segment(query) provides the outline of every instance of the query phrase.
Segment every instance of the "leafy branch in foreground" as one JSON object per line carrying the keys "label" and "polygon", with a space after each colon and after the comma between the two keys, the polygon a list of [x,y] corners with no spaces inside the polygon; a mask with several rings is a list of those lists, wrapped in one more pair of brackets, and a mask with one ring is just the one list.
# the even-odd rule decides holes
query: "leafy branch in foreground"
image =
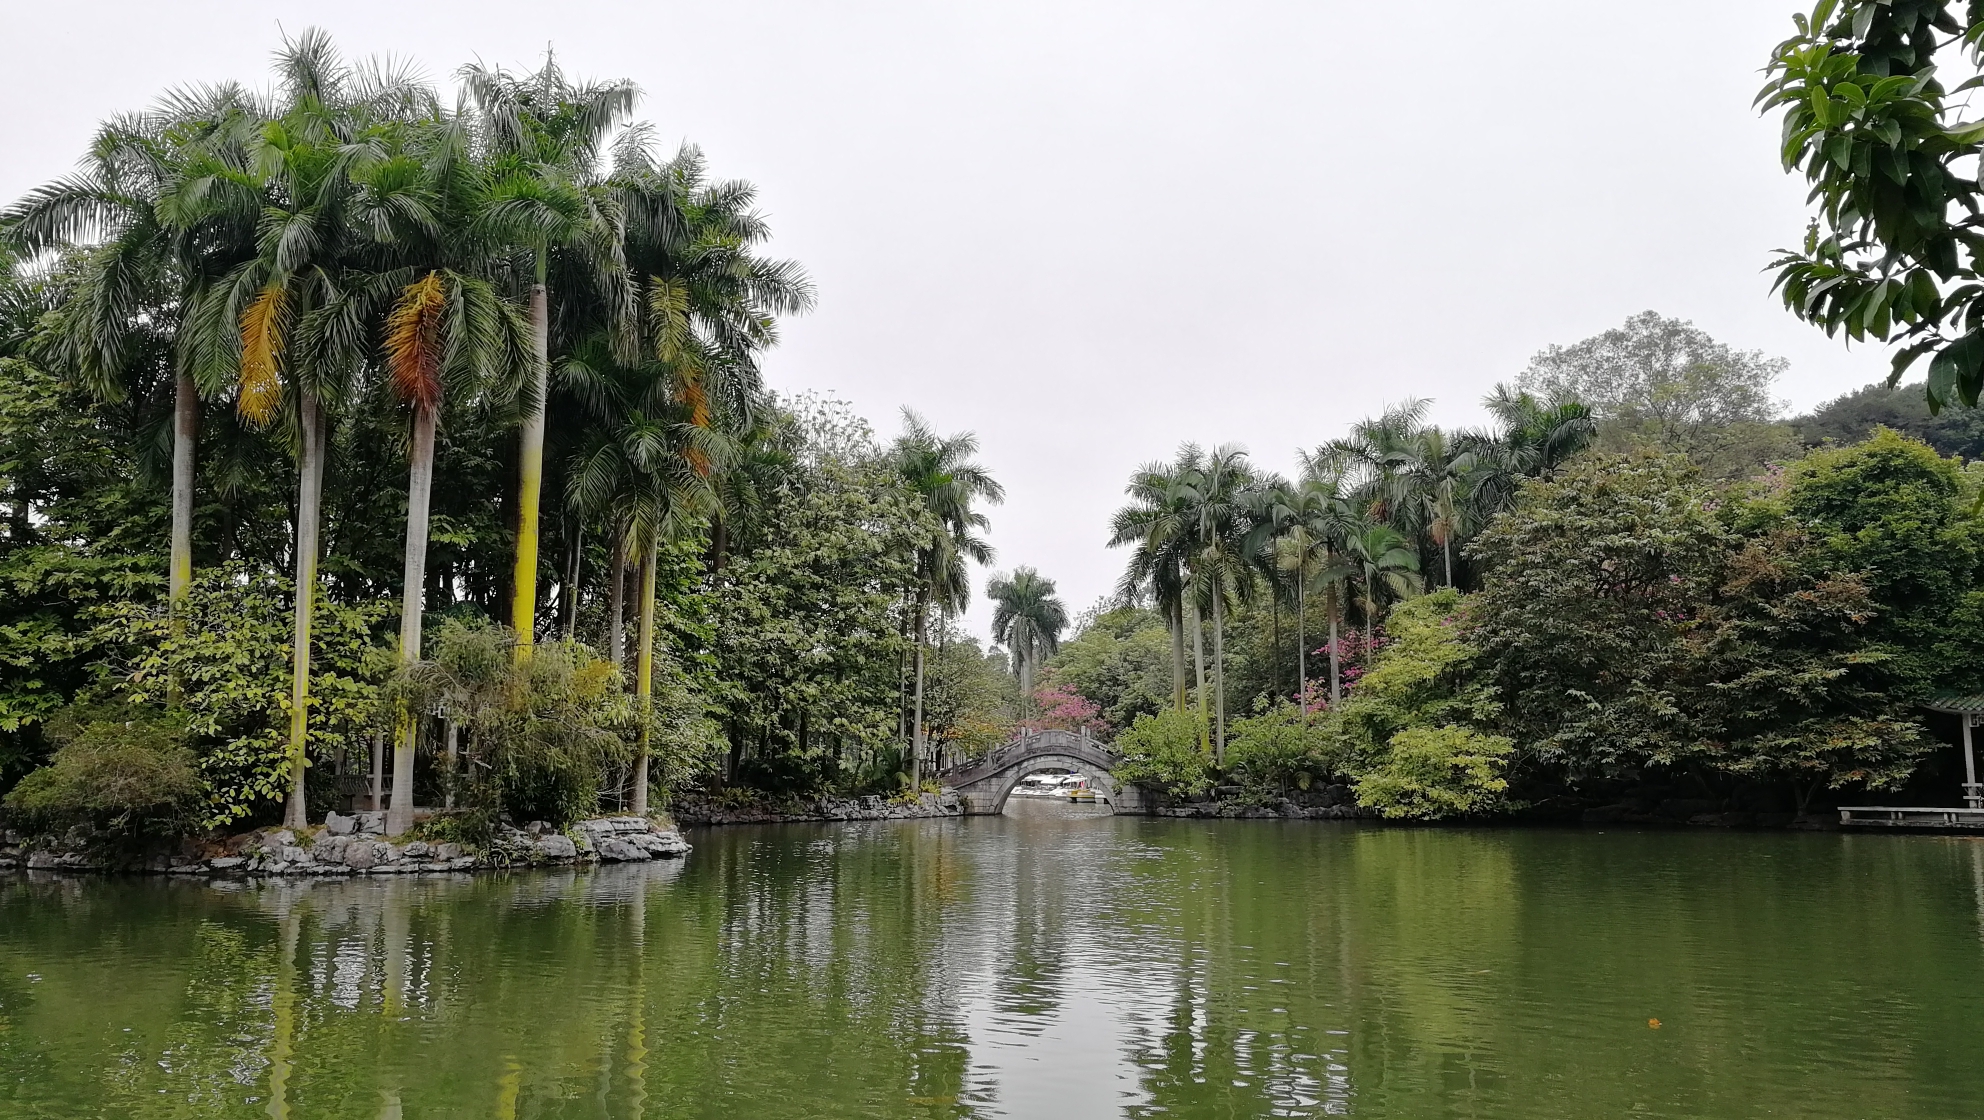
{"label": "leafy branch in foreground", "polygon": [[1786,171],[1802,170],[1812,187],[1809,198],[1819,208],[1800,249],[1784,251],[1773,264],[1777,288],[1792,313],[1834,335],[1898,343],[1890,385],[1921,357],[1931,357],[1926,390],[1933,409],[1958,401],[1974,407],[1984,384],[1984,217],[1978,173],[1955,165],[1984,155],[1984,121],[1959,121],[1952,96],[1984,84],[1975,74],[1948,90],[1939,75],[1954,47],[1974,72],[1984,61],[1984,3],[1941,0],[1821,0],[1809,15],[1794,15],[1797,33],[1775,48],[1757,104],[1784,112],[1781,155]]}

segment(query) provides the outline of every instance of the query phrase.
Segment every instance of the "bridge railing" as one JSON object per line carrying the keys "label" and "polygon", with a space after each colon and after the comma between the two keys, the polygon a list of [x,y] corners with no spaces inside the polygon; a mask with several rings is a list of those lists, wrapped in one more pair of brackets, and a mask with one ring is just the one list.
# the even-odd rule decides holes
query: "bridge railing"
{"label": "bridge railing", "polygon": [[1089,748],[1107,757],[1114,753],[1092,738],[1084,727],[1080,734],[1057,730],[1021,732],[1019,736],[976,759],[941,772],[948,775],[979,771],[991,772],[1001,769],[1041,749],[1040,739],[1051,737],[1073,740],[1075,746]]}

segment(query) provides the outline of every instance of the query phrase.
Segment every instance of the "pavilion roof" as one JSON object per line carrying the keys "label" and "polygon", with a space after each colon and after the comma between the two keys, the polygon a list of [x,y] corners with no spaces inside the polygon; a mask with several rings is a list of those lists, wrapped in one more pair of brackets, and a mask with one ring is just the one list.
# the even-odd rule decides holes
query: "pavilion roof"
{"label": "pavilion roof", "polygon": [[1922,706],[1930,710],[1955,714],[1984,715],[1984,694],[1968,694],[1944,693],[1931,697]]}

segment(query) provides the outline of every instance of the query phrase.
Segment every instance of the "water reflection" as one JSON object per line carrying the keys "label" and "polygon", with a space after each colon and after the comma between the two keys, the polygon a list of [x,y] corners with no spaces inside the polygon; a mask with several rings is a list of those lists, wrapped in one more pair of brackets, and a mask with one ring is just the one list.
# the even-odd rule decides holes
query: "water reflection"
{"label": "water reflection", "polygon": [[1425,1116],[1960,1116],[1983,1098],[1984,842],[1965,838],[1403,830],[1276,822],[1176,822],[1112,818],[1081,807],[1017,801],[1008,818],[711,830],[688,861],[502,876],[222,883],[29,876],[0,880],[0,1116],[505,1117]]}

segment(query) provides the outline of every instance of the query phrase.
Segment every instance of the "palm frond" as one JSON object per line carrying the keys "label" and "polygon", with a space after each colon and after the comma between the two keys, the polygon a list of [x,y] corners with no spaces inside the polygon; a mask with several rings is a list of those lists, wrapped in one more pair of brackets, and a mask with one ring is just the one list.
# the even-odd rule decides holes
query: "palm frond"
{"label": "palm frond", "polygon": [[281,367],[283,355],[283,336],[286,325],[287,293],[281,286],[271,285],[263,290],[242,312],[240,319],[241,347],[237,403],[237,412],[244,419],[258,427],[266,426],[276,414],[282,395]]}
{"label": "palm frond", "polygon": [[386,322],[384,349],[394,395],[418,409],[438,410],[444,392],[441,374],[444,357],[443,318],[447,303],[447,290],[438,271],[430,271],[404,287]]}

